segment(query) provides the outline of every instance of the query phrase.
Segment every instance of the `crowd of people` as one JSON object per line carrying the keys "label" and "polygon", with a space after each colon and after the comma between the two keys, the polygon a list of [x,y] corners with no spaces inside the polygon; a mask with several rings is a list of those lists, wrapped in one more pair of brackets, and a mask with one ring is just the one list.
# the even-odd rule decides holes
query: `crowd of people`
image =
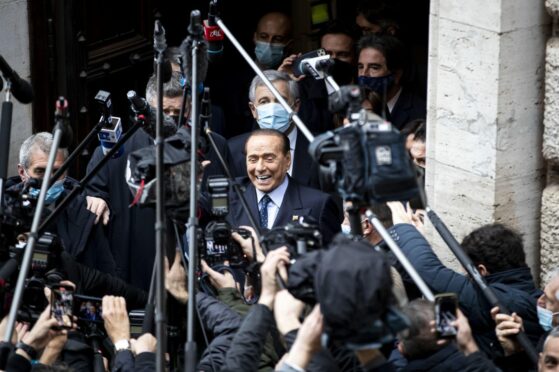
{"label": "crowd of people", "polygon": [[[167,229],[170,246],[165,257],[165,278],[168,340],[156,340],[152,326],[142,330],[143,311],[153,304],[155,247],[155,208],[139,206],[125,175],[131,172],[127,156],[137,150],[154,146],[153,125],[137,130],[126,144],[123,155],[110,160],[47,229],[60,238],[62,250],[55,261],[58,281],[44,286],[45,306],[29,319],[18,318],[9,355],[2,360],[6,371],[155,371],[157,343],[166,345],[167,370],[183,369],[187,303],[194,300],[196,312],[197,371],[206,371],[552,371],[559,370],[559,292],[559,269],[552,272],[539,288],[526,263],[522,236],[502,223],[479,226],[460,243],[482,277],[509,313],[491,305],[473,279],[442,264],[423,234],[424,211],[402,199],[369,206],[431,291],[436,294],[454,293],[457,308],[446,326],[454,329],[453,337],[439,337],[436,305],[426,299],[402,264],[391,251],[360,205],[343,199],[325,182],[321,166],[309,153],[309,142],[260,76],[241,71],[212,89],[227,89],[231,99],[211,108],[213,118],[200,153],[200,197],[197,214],[201,229],[200,262],[189,262],[184,220],[173,216]],[[359,6],[354,25],[334,22],[324,29],[319,44],[333,60],[331,74],[339,85],[355,84],[360,87],[362,113],[373,113],[401,133],[408,154],[421,179],[426,163],[425,82],[400,36],[401,25],[388,2],[367,0]],[[254,32],[254,60],[290,107],[315,135],[351,124],[344,112],[330,112],[327,102],[332,89],[325,81],[295,75],[294,65],[301,53],[292,50],[293,28],[288,15],[275,11],[261,16]],[[19,151],[18,175],[6,183],[6,195],[32,205],[44,176],[53,139],[50,133],[40,132],[26,138]],[[177,131],[188,131],[192,119],[189,99],[181,110],[187,74],[176,47],[166,51],[173,68],[170,80],[163,84],[162,112]],[[230,171],[241,191],[227,190],[227,216],[217,216],[209,181]],[[291,240],[258,239],[295,222],[304,226],[318,244],[303,251]],[[48,188],[45,213],[50,213],[79,182],[64,174]],[[226,248],[216,247],[204,228],[217,219],[227,227]],[[146,88],[145,99],[154,110],[158,108],[156,76],[151,76]],[[539,355],[537,366],[516,338],[523,332]],[[61,325],[56,292],[65,289],[65,320]],[[69,155],[64,148],[55,156],[54,171],[60,168]],[[90,172],[105,155],[97,148],[87,167]],[[74,301],[85,295],[70,320],[67,316],[72,293]],[[197,277],[187,278],[188,264],[196,265]],[[210,249],[226,258],[210,262]],[[196,294],[187,291],[189,281],[196,281]],[[22,307],[32,309],[31,299],[24,297]],[[0,324],[0,335],[5,335],[7,316]],[[209,135],[216,146],[207,145]],[[233,247],[240,249],[240,254],[232,254]],[[44,283],[48,273],[40,272]],[[25,233],[17,237],[25,243]]]}

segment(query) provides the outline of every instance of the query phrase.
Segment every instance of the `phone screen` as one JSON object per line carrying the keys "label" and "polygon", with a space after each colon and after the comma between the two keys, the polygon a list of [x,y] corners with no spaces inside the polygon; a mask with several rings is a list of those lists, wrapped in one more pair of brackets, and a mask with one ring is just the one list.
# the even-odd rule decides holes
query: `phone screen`
{"label": "phone screen", "polygon": [[103,324],[102,311],[102,299],[94,297],[75,295],[74,298],[74,315],[81,321],[91,322]]}
{"label": "phone screen", "polygon": [[59,284],[60,285],[54,285],[51,289],[51,316],[57,320],[59,328],[67,329],[72,328],[73,322],[73,302],[74,292],[73,287]]}
{"label": "phone screen", "polygon": [[435,298],[435,319],[436,331],[439,338],[452,338],[456,336],[458,330],[451,323],[457,319],[457,297],[453,294],[446,294],[444,295],[440,295]]}

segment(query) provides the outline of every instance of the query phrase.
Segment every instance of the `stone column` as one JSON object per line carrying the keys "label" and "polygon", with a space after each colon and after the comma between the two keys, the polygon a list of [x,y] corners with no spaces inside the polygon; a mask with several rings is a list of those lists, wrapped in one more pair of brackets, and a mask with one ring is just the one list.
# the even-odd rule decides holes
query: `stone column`
{"label": "stone column", "polygon": [[[23,78],[29,81],[30,77],[30,50],[28,21],[27,0],[0,0],[0,53],[15,71]],[[17,175],[18,154],[20,145],[32,132],[32,104],[24,105],[20,103],[12,97],[13,109],[8,176]],[[0,102],[5,100],[4,90],[0,95]]]}
{"label": "stone column", "polygon": [[557,21],[559,17],[559,0],[547,0],[545,4],[549,13],[553,18],[554,29],[552,37],[548,40],[545,59],[545,98],[544,121],[543,154],[547,164],[547,181],[542,197],[541,226],[541,279],[545,280],[545,275],[559,265],[559,37],[557,37]]}
{"label": "stone column", "polygon": [[[536,275],[539,267],[540,204],[544,166],[541,154],[543,106],[544,55],[549,23],[542,0],[431,0],[430,22],[427,163],[426,187],[430,205],[443,219],[459,241],[472,230],[486,223],[501,222],[518,230],[523,234],[528,263]],[[450,252],[431,227],[427,225],[428,235],[433,238],[436,251],[445,262],[456,265]]]}

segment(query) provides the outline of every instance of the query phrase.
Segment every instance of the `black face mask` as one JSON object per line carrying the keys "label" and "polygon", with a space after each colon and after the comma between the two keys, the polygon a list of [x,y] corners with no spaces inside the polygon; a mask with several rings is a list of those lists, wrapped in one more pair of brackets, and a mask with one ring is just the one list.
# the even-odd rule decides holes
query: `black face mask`
{"label": "black face mask", "polygon": [[[177,124],[178,120],[178,116],[170,116],[164,114],[163,117],[162,134],[165,139],[173,135],[177,132],[179,126]],[[145,126],[144,129],[151,137],[156,138],[156,113],[155,109],[152,109],[148,125]]]}
{"label": "black face mask", "polygon": [[351,84],[354,80],[356,74],[356,70],[355,66],[347,62],[337,59],[333,59],[334,63],[330,69],[330,73],[339,86]]}

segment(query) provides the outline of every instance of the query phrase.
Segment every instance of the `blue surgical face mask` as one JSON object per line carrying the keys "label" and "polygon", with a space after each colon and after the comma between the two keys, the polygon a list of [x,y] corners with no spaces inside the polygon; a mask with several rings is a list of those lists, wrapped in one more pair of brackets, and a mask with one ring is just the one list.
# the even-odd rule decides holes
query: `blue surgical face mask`
{"label": "blue surgical face mask", "polygon": [[380,77],[360,76],[358,78],[358,83],[361,87],[370,89],[378,94],[382,97],[385,91],[388,92],[392,87],[394,83],[394,74],[390,74],[385,76]]}
{"label": "blue surgical face mask", "polygon": [[342,224],[341,226],[341,230],[344,235],[350,235],[351,233],[351,229],[350,225]]}
{"label": "blue surgical face mask", "polygon": [[559,314],[559,312],[554,313],[551,311],[547,309],[537,306],[537,314],[540,326],[545,330],[543,331],[550,331],[553,327],[553,319],[555,315]]}
{"label": "blue surgical face mask", "polygon": [[276,68],[282,63],[285,45],[281,44],[273,44],[260,41],[255,41],[255,55],[258,62],[265,67],[270,68]]}
{"label": "blue surgical face mask", "polygon": [[278,103],[268,103],[256,107],[257,114],[258,118],[257,121],[260,128],[265,129],[274,129],[279,131],[285,133],[290,126],[291,118],[290,114]]}
{"label": "blue surgical face mask", "polygon": [[[45,200],[45,205],[49,205],[57,201],[60,197],[64,191],[64,179],[57,181],[48,188]],[[33,198],[37,199],[39,195],[40,189],[31,187],[29,190],[29,196]]]}

